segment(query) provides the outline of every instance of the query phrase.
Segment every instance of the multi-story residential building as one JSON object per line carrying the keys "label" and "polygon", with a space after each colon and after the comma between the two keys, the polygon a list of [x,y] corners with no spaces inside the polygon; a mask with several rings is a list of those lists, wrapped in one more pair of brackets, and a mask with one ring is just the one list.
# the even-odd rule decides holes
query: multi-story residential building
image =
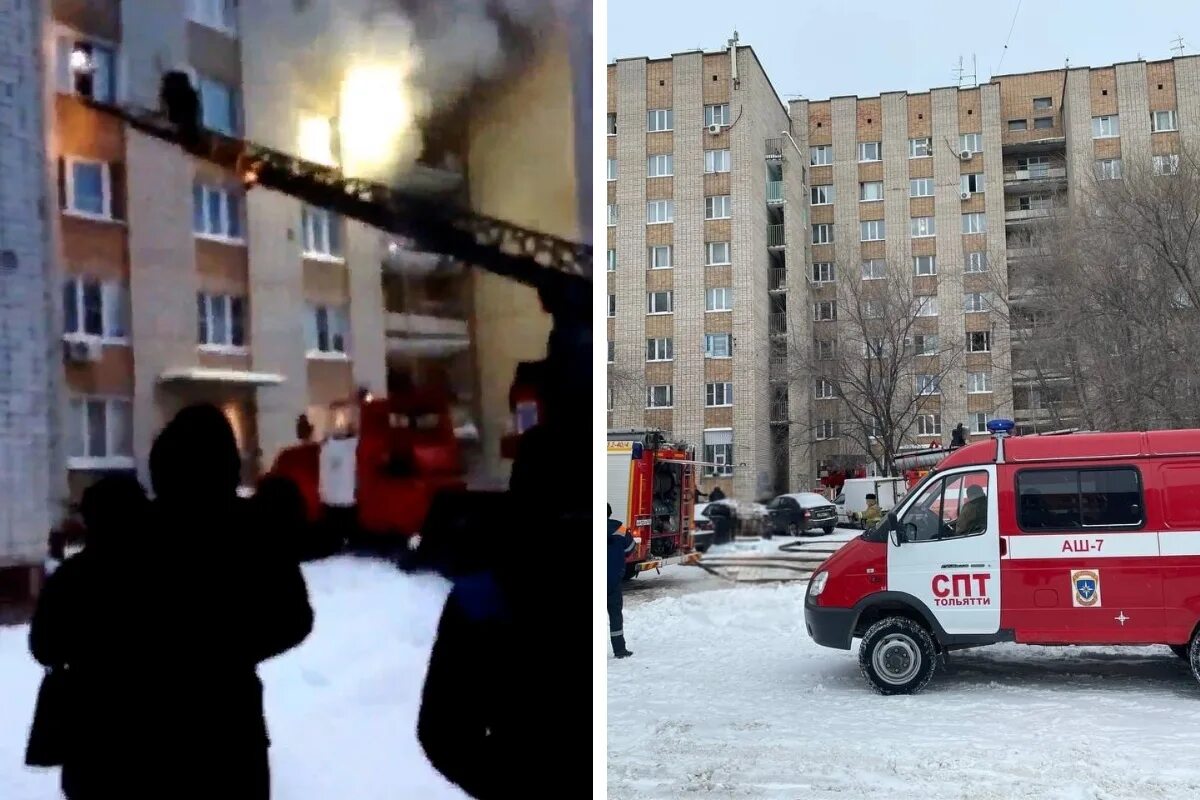
{"label": "multi-story residential building", "polygon": [[[1091,180],[1116,178],[1131,160],[1169,172],[1182,144],[1200,140],[1200,56],[997,76],[984,85],[788,103],[788,137],[779,138],[774,98],[744,108],[762,119],[742,129],[741,161],[735,144],[733,179],[748,168],[747,190],[722,225],[734,247],[724,274],[698,263],[681,209],[708,206],[717,189],[688,175],[698,150],[717,146],[682,139],[695,98],[681,91],[681,74],[694,81],[692,63],[703,65],[704,104],[740,96],[716,67],[731,60],[727,51],[619,61],[609,67],[609,301],[610,425],[652,424],[699,443],[709,428],[728,428],[733,450],[725,455],[737,491],[743,498],[774,490],[808,489],[824,471],[865,464],[862,450],[837,433],[843,416],[833,393],[819,381],[798,381],[787,365],[798,340],[819,348],[846,337],[846,322],[837,315],[838,281],[871,281],[890,265],[902,265],[923,308],[914,323],[914,336],[955,348],[953,365],[914,391],[925,395],[910,435],[913,445],[947,441],[958,422],[973,436],[985,434],[989,418],[1014,416],[1020,432],[1050,428],[1042,403],[1045,381],[1036,387],[1008,319],[1020,320],[1021,289],[1009,289],[1009,278],[1031,254],[1029,230],[1057,206],[1080,202]],[[698,425],[693,387],[704,381],[706,406],[725,397],[721,388],[710,391],[718,367],[705,358],[702,379],[697,364],[718,327],[689,328],[685,309],[699,280],[707,287],[736,286],[735,297],[705,291],[707,308],[732,306],[733,333],[726,385],[735,395],[734,409],[719,420],[709,407]],[[768,85],[748,47],[740,47],[736,58],[745,79]],[[717,234],[706,220],[701,241],[708,247]],[[674,224],[660,225],[663,202],[674,215]],[[674,178],[654,177],[673,165]],[[994,303],[1002,294],[1008,314]],[[756,322],[765,307],[767,326]]]}

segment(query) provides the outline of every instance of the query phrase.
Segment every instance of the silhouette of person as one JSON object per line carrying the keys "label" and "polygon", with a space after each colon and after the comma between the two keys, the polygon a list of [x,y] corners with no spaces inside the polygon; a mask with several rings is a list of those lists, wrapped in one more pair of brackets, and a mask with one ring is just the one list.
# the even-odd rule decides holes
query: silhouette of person
{"label": "silhouette of person", "polygon": [[324,554],[307,519],[304,497],[298,485],[291,478],[272,474],[261,479],[251,501],[251,507],[256,525],[261,532],[273,531],[282,551],[290,554],[298,560],[313,558]]}
{"label": "silhouette of person", "polygon": [[69,560],[47,581],[31,626],[30,645],[34,657],[46,667],[66,667],[70,685],[68,737],[64,745],[62,787],[69,800],[96,798],[269,798],[268,735],[257,664],[297,645],[310,633],[314,619],[298,564],[281,550],[268,531],[257,530],[250,506],[236,495],[241,464],[232,428],[218,409],[203,405],[185,408],[161,431],[150,453],[150,472],[155,498],[144,521],[108,500],[95,506],[109,523],[80,556]]}

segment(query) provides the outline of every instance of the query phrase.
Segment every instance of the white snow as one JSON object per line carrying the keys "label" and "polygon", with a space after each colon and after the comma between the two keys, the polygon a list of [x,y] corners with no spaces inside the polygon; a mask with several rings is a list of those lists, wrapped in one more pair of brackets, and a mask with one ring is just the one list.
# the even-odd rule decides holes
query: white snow
{"label": "white snow", "polygon": [[889,698],[875,694],[860,676],[856,652],[820,648],[807,637],[802,616],[806,581],[663,597],[626,606],[624,628],[633,658],[608,661],[608,797],[626,800],[694,797],[862,800],[867,798],[1081,800],[1160,800],[1200,796],[1200,687],[1182,662],[1164,648],[1041,648],[1007,644],[952,653],[948,670],[938,672],[922,694]]}
{"label": "white snow", "polygon": [[[467,796],[439,776],[424,756],[414,734],[422,684],[448,584],[437,577],[405,575],[387,564],[341,557],[304,567],[316,616],[315,630],[301,646],[259,668],[266,690],[266,715],[272,739],[271,758],[274,800],[314,800],[412,797],[458,800]],[[4,698],[0,705],[0,798],[7,800],[41,800],[58,796],[59,771],[24,768],[24,746],[41,671],[27,652],[27,626],[0,627],[0,681]]]}

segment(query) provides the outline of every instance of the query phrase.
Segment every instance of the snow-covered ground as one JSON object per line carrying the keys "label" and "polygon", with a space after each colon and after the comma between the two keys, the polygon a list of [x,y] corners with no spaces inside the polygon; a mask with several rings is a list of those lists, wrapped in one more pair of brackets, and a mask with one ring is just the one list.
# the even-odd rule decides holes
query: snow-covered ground
{"label": "snow-covered ground", "polygon": [[[428,658],[448,584],[436,577],[406,575],[385,564],[345,558],[305,566],[305,572],[316,614],[315,629],[304,644],[259,669],[266,688],[266,712],[273,743],[270,752],[275,800],[314,800],[412,797],[460,800],[466,796],[443,779],[426,760],[415,737],[415,725]],[[41,671],[27,653],[27,627],[0,627],[0,797],[4,800],[43,800],[57,796],[59,771],[23,767],[25,742]]]}
{"label": "snow-covered ground", "polygon": [[1166,648],[1041,648],[1004,645],[955,653],[921,695],[885,698],[870,690],[858,671],[856,653],[817,647],[804,632],[803,603],[806,581],[657,598],[626,607],[624,627],[633,658],[608,662],[609,797],[621,799],[695,797],[859,800],[879,797],[990,800],[1170,800],[1200,796],[1200,685]]}

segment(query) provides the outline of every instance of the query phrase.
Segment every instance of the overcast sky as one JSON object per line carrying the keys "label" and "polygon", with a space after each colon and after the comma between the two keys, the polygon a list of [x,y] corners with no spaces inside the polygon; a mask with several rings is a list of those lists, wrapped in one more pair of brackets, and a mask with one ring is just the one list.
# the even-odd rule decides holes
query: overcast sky
{"label": "overcast sky", "polygon": [[955,68],[961,55],[969,75],[973,53],[977,59],[978,83],[986,82],[992,75],[1061,67],[1068,57],[1072,66],[1096,66],[1137,59],[1170,58],[1173,40],[1182,35],[1186,54],[1200,53],[1200,2],[1185,0],[981,0],[970,2],[942,0],[859,0],[608,0],[608,58],[663,57],[686,49],[722,49],[736,28],[742,45],[752,45],[782,101],[794,94],[817,100],[839,95],[869,96],[892,90],[920,91],[957,84]]}

